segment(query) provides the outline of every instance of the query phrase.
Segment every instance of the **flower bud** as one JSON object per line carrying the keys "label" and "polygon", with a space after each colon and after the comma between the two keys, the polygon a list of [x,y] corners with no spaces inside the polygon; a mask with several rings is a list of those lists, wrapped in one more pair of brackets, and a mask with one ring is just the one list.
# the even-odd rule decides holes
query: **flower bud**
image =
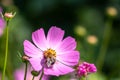
{"label": "flower bud", "polygon": [[77,26],[75,29],[75,33],[80,36],[85,36],[87,32],[85,28],[82,26]]}
{"label": "flower bud", "polygon": [[87,42],[90,44],[95,45],[98,41],[97,37],[93,35],[91,35],[87,37]]}
{"label": "flower bud", "polygon": [[24,62],[28,62],[28,59],[31,58],[25,55],[22,57],[22,61]]}
{"label": "flower bud", "polygon": [[31,71],[31,73],[33,76],[37,76],[41,73],[38,71],[33,71],[35,70]]}
{"label": "flower bud", "polygon": [[8,21],[12,19],[16,14],[16,12],[12,13],[13,12],[7,13],[7,11],[4,15],[6,21]]}
{"label": "flower bud", "polygon": [[79,63],[77,70],[77,76],[80,77],[85,77],[89,74],[91,73],[95,73],[97,70],[96,66],[94,64],[86,63],[88,62],[84,62],[80,64]]}
{"label": "flower bud", "polygon": [[115,17],[118,13],[115,7],[108,7],[106,10],[106,11],[108,15],[108,16],[113,17]]}

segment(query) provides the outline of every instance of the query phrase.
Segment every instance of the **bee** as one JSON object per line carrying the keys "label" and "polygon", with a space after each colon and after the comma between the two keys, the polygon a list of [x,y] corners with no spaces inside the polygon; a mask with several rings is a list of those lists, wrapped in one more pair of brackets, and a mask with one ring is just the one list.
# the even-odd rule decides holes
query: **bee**
{"label": "bee", "polygon": [[47,67],[51,67],[55,62],[56,61],[55,57],[49,57],[46,59],[46,63]]}

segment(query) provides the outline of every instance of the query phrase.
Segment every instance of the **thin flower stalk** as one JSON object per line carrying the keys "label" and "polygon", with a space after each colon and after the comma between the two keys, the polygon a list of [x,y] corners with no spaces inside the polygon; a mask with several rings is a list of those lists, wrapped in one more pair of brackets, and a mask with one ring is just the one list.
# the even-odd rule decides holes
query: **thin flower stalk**
{"label": "thin flower stalk", "polygon": [[106,27],[103,34],[103,39],[102,43],[98,57],[97,61],[96,62],[97,66],[99,71],[101,71],[104,63],[104,61],[107,51],[108,46],[110,39],[111,35],[110,37],[112,30],[112,20],[110,18],[106,23]]}
{"label": "thin flower stalk", "polygon": [[25,71],[24,76],[24,80],[26,80],[27,75],[27,71],[28,65],[26,61],[25,64]]}
{"label": "thin flower stalk", "polygon": [[33,76],[32,80],[34,80],[35,76]]}
{"label": "thin flower stalk", "polygon": [[42,72],[39,80],[42,80],[42,78],[44,74],[43,70],[42,68]]}
{"label": "thin flower stalk", "polygon": [[8,39],[9,35],[9,30],[8,23],[7,21],[6,34],[6,42],[5,53],[5,57],[3,70],[2,80],[4,80],[5,76],[6,68],[7,64],[8,52],[8,41],[9,37]]}

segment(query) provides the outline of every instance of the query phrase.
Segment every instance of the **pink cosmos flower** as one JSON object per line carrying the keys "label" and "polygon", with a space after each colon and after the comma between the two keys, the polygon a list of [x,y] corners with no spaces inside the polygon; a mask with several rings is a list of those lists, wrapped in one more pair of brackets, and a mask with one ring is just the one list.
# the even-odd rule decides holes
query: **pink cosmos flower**
{"label": "pink cosmos flower", "polygon": [[76,46],[76,42],[74,38],[70,37],[70,36],[65,38],[64,40],[63,38],[64,34],[64,30],[60,29],[61,28],[55,27],[54,26],[50,28],[48,32],[47,37],[45,35],[43,28],[41,28],[38,30],[32,33],[32,39],[34,44],[33,44],[27,40],[24,41],[24,49],[25,55],[29,56],[30,57],[29,61],[31,64],[34,70],[39,71],[43,69],[44,73],[44,74],[49,75],[53,75],[57,76],[66,74],[70,72],[73,72],[74,70],[75,69],[71,68],[73,66],[77,64],[78,64],[79,58],[79,52],[75,50]]}
{"label": "pink cosmos flower", "polygon": [[[18,69],[14,72],[14,76],[15,80],[24,80],[24,67],[20,67],[22,68]],[[26,80],[32,80],[33,76],[31,73],[31,70],[29,66],[28,68],[27,76]],[[45,75],[43,75],[42,80],[49,80],[49,76]],[[40,76],[38,76],[33,79],[35,80],[39,80]]]}
{"label": "pink cosmos flower", "polygon": [[90,73],[95,73],[97,70],[95,65],[94,64],[86,63],[88,62],[83,62],[83,63],[79,65],[77,69],[79,70],[77,70],[77,74],[80,78],[82,76],[86,76]]}

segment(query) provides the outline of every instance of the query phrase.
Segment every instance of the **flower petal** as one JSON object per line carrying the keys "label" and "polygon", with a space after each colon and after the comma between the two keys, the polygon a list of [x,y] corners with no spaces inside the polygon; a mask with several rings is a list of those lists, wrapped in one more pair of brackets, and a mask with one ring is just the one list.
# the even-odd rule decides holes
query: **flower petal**
{"label": "flower petal", "polygon": [[43,28],[40,28],[40,29],[32,33],[32,39],[36,46],[42,50],[46,50],[47,46],[46,45],[46,41],[45,34]]}
{"label": "flower petal", "polygon": [[56,75],[54,76],[64,75],[74,71],[74,69],[59,62],[56,62],[53,66],[52,68],[44,68],[44,74],[47,75]]}
{"label": "flower petal", "polygon": [[[50,76],[48,75],[43,75],[42,80],[50,80]],[[36,80],[38,80],[37,78]],[[40,74],[40,76],[41,76],[41,75]]]}
{"label": "flower petal", "polygon": [[56,47],[63,38],[64,34],[64,31],[59,28],[55,27],[51,27],[48,32],[47,39],[49,46],[49,48],[55,49]]}
{"label": "flower petal", "polygon": [[[0,17],[0,28],[3,29],[4,29],[6,25],[5,21],[1,18],[1,15]],[[0,13],[1,13],[1,12],[0,11]]]}
{"label": "flower petal", "polygon": [[27,40],[25,40],[24,43],[24,51],[27,56],[32,57],[42,57],[42,53],[41,53],[40,49],[39,49],[32,44],[32,43]]}
{"label": "flower petal", "polygon": [[56,50],[59,52],[62,52],[60,54],[63,52],[67,51],[71,51],[75,49],[76,47],[76,43],[75,39],[69,36],[70,37],[65,38],[59,46],[59,48],[58,46]]}
{"label": "flower petal", "polygon": [[81,54],[77,51],[68,51],[70,52],[66,52],[62,54],[57,56],[56,59],[61,62],[67,65],[72,66],[77,65],[78,64],[80,55],[78,54]]}
{"label": "flower petal", "polygon": [[29,61],[30,62],[32,66],[35,71],[40,71],[42,68],[41,62],[42,58],[30,58]]}
{"label": "flower petal", "polygon": [[[17,69],[14,73],[14,76],[15,80],[23,80],[24,78],[24,72],[23,71],[18,69],[18,71]],[[24,69],[23,68],[23,70],[24,70]]]}

